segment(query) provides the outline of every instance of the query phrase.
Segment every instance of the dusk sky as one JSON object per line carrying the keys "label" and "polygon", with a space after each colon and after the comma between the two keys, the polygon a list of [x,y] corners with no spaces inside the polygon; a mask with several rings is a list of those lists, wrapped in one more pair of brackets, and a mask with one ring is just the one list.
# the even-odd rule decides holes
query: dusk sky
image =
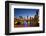
{"label": "dusk sky", "polygon": [[26,18],[28,17],[26,16],[31,17],[29,16],[34,17],[35,14],[36,16],[36,11],[40,9],[28,9],[18,8],[14,8],[14,16],[18,18],[20,17],[18,16],[21,16]]}

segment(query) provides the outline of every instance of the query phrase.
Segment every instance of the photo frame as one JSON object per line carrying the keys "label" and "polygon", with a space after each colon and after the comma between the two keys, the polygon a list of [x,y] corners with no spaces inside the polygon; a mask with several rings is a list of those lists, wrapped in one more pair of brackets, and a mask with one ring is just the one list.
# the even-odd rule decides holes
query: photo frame
{"label": "photo frame", "polygon": [[32,33],[30,34],[35,33],[44,33],[45,31],[45,3],[41,3],[31,2],[26,2],[14,1],[5,1],[5,34],[8,35],[23,34],[28,34]]}

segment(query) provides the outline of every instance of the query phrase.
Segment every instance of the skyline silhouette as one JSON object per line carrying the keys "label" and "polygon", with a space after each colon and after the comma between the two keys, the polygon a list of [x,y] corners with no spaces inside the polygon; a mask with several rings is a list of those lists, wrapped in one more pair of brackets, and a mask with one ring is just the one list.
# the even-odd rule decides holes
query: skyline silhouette
{"label": "skyline silhouette", "polygon": [[39,9],[28,9],[18,8],[14,8],[14,16],[18,18],[20,17],[18,16],[21,16],[27,18],[28,15],[28,18],[33,17],[36,15],[36,12],[39,12]]}

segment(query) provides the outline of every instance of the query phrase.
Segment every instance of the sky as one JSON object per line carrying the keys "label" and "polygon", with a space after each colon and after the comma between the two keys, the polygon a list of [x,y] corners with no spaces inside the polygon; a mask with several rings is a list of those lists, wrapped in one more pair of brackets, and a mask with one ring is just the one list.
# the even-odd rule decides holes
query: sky
{"label": "sky", "polygon": [[40,9],[28,9],[18,8],[14,8],[14,16],[18,18],[20,17],[18,16],[22,16],[26,18],[28,17],[26,16],[31,17],[29,16],[34,17],[36,15],[36,11]]}

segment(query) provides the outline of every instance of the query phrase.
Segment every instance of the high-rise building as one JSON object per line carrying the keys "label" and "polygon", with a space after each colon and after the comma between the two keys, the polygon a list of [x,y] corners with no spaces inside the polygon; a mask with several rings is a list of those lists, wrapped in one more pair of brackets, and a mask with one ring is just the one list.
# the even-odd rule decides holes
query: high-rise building
{"label": "high-rise building", "polygon": [[38,16],[39,9],[38,11],[37,9],[36,14]]}

